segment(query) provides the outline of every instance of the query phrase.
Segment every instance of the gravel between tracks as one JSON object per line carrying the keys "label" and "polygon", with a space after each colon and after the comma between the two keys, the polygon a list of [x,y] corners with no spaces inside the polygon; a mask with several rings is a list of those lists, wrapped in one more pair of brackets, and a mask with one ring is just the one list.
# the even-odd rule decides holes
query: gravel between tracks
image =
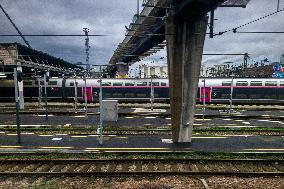
{"label": "gravel between tracks", "polygon": [[[125,177],[117,178],[84,178],[80,177],[70,178],[46,178],[42,177],[38,178],[0,178],[0,188],[38,188],[79,189],[86,188],[91,189],[95,188],[126,189],[169,189],[173,188],[180,189],[203,189],[204,187],[201,181],[200,182],[201,177],[190,177],[181,176],[177,177],[131,177],[123,178]],[[284,189],[284,177],[261,178],[257,178],[223,177],[202,177],[207,183],[210,189],[279,189]]]}

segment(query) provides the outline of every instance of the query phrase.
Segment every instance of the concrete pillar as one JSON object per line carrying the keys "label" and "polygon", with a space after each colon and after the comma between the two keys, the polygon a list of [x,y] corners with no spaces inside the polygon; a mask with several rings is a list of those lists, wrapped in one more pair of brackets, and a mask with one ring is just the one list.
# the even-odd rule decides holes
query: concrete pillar
{"label": "concrete pillar", "polygon": [[166,35],[169,79],[172,119],[172,137],[174,142],[191,142],[194,118],[196,98],[202,58],[204,44],[207,26],[208,18],[206,15],[193,19],[179,17],[177,18],[169,14],[166,23]]}
{"label": "concrete pillar", "polygon": [[[19,107],[22,111],[24,108],[24,90],[23,81],[19,82],[18,81],[19,95]],[[17,66],[17,71],[21,71],[22,73],[22,68],[21,66]]]}
{"label": "concrete pillar", "polygon": [[129,69],[128,65],[120,64],[118,65],[117,66],[117,75],[119,75],[123,78],[125,78],[125,77],[128,73]]}

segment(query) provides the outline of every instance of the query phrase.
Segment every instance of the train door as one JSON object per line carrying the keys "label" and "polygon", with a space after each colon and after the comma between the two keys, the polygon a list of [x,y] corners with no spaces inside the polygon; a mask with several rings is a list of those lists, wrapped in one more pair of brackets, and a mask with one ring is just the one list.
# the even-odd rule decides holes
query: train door
{"label": "train door", "polygon": [[87,86],[85,91],[85,88],[86,87],[82,87],[83,100],[84,99],[85,101],[85,92],[86,91],[87,101],[88,102],[92,102],[93,100],[92,87],[88,87]]}
{"label": "train door", "polygon": [[[200,87],[200,102],[206,101],[204,102],[208,103],[211,102],[211,87]],[[205,96],[204,94],[205,91]]]}

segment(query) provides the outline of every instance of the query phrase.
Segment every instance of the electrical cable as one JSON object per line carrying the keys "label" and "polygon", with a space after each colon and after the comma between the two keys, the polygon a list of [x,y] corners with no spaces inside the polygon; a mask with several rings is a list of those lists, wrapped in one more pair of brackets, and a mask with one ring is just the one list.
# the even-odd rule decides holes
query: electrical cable
{"label": "electrical cable", "polygon": [[228,30],[226,30],[222,32],[220,32],[214,35],[214,36],[219,35],[221,35],[228,32],[233,31],[235,33],[237,32],[237,28],[238,29],[251,24],[266,18],[274,15],[280,12],[284,11],[284,7],[283,9],[276,11],[264,16],[254,20],[242,25],[236,27]]}

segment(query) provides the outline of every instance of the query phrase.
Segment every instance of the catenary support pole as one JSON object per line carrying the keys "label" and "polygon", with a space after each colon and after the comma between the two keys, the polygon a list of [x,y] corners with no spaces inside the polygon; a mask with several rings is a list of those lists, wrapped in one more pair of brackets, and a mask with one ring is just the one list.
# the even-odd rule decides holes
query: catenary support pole
{"label": "catenary support pole", "polygon": [[234,77],[232,76],[231,84],[231,88],[230,99],[230,111],[229,111],[231,115],[233,112],[232,106],[233,102],[233,90],[234,82],[233,84],[234,80]]}
{"label": "catenary support pole", "polygon": [[87,100],[87,83],[86,72],[84,75],[84,80],[85,84],[84,91],[85,105],[84,110],[85,108],[85,115],[87,118],[87,107],[88,109]]}
{"label": "catenary support pole", "polygon": [[151,102],[151,111],[153,111],[154,107],[153,109],[154,103],[154,94],[153,81],[153,76],[151,76],[151,87],[150,96],[151,100],[150,98]]}
{"label": "catenary support pole", "polygon": [[18,88],[17,68],[14,68],[14,80],[15,92],[15,96],[16,112],[16,117],[17,133],[17,143],[20,144],[21,144],[21,136],[20,125],[20,121],[19,108],[20,110],[19,103]]}
{"label": "catenary support pole", "polygon": [[183,16],[179,17],[174,16],[172,11],[169,11],[166,21],[166,30],[167,52],[169,76],[170,96],[172,119],[172,134],[173,142],[178,143],[191,142],[193,125],[194,119],[196,98],[202,57],[205,38],[208,20],[208,16],[204,15],[197,18],[190,19]]}
{"label": "catenary support pole", "polygon": [[40,78],[37,79],[38,85],[38,104],[39,108],[41,108],[42,96],[42,87],[40,82]]}
{"label": "catenary support pole", "polygon": [[99,97],[100,111],[100,118],[99,133],[99,144],[102,145],[103,143],[103,97],[102,82],[102,70],[100,65],[100,81],[99,79],[100,87]]}
{"label": "catenary support pole", "polygon": [[205,111],[206,111],[205,107],[206,103],[205,105],[206,102],[205,101],[206,95],[205,97],[206,90],[205,86],[206,88],[206,83],[205,78],[204,76],[203,83],[203,122],[205,119]]}
{"label": "catenary support pole", "polygon": [[48,100],[47,97],[48,99],[47,88],[47,78],[49,77],[49,73],[47,71],[44,75],[44,85],[45,91],[44,89],[45,93],[45,119],[48,120]]}
{"label": "catenary support pole", "polygon": [[75,99],[75,106],[74,104],[75,111],[77,111],[78,105],[78,96],[77,85],[77,81],[76,77],[77,77],[75,74],[75,80],[74,78],[75,82],[74,85]]}

